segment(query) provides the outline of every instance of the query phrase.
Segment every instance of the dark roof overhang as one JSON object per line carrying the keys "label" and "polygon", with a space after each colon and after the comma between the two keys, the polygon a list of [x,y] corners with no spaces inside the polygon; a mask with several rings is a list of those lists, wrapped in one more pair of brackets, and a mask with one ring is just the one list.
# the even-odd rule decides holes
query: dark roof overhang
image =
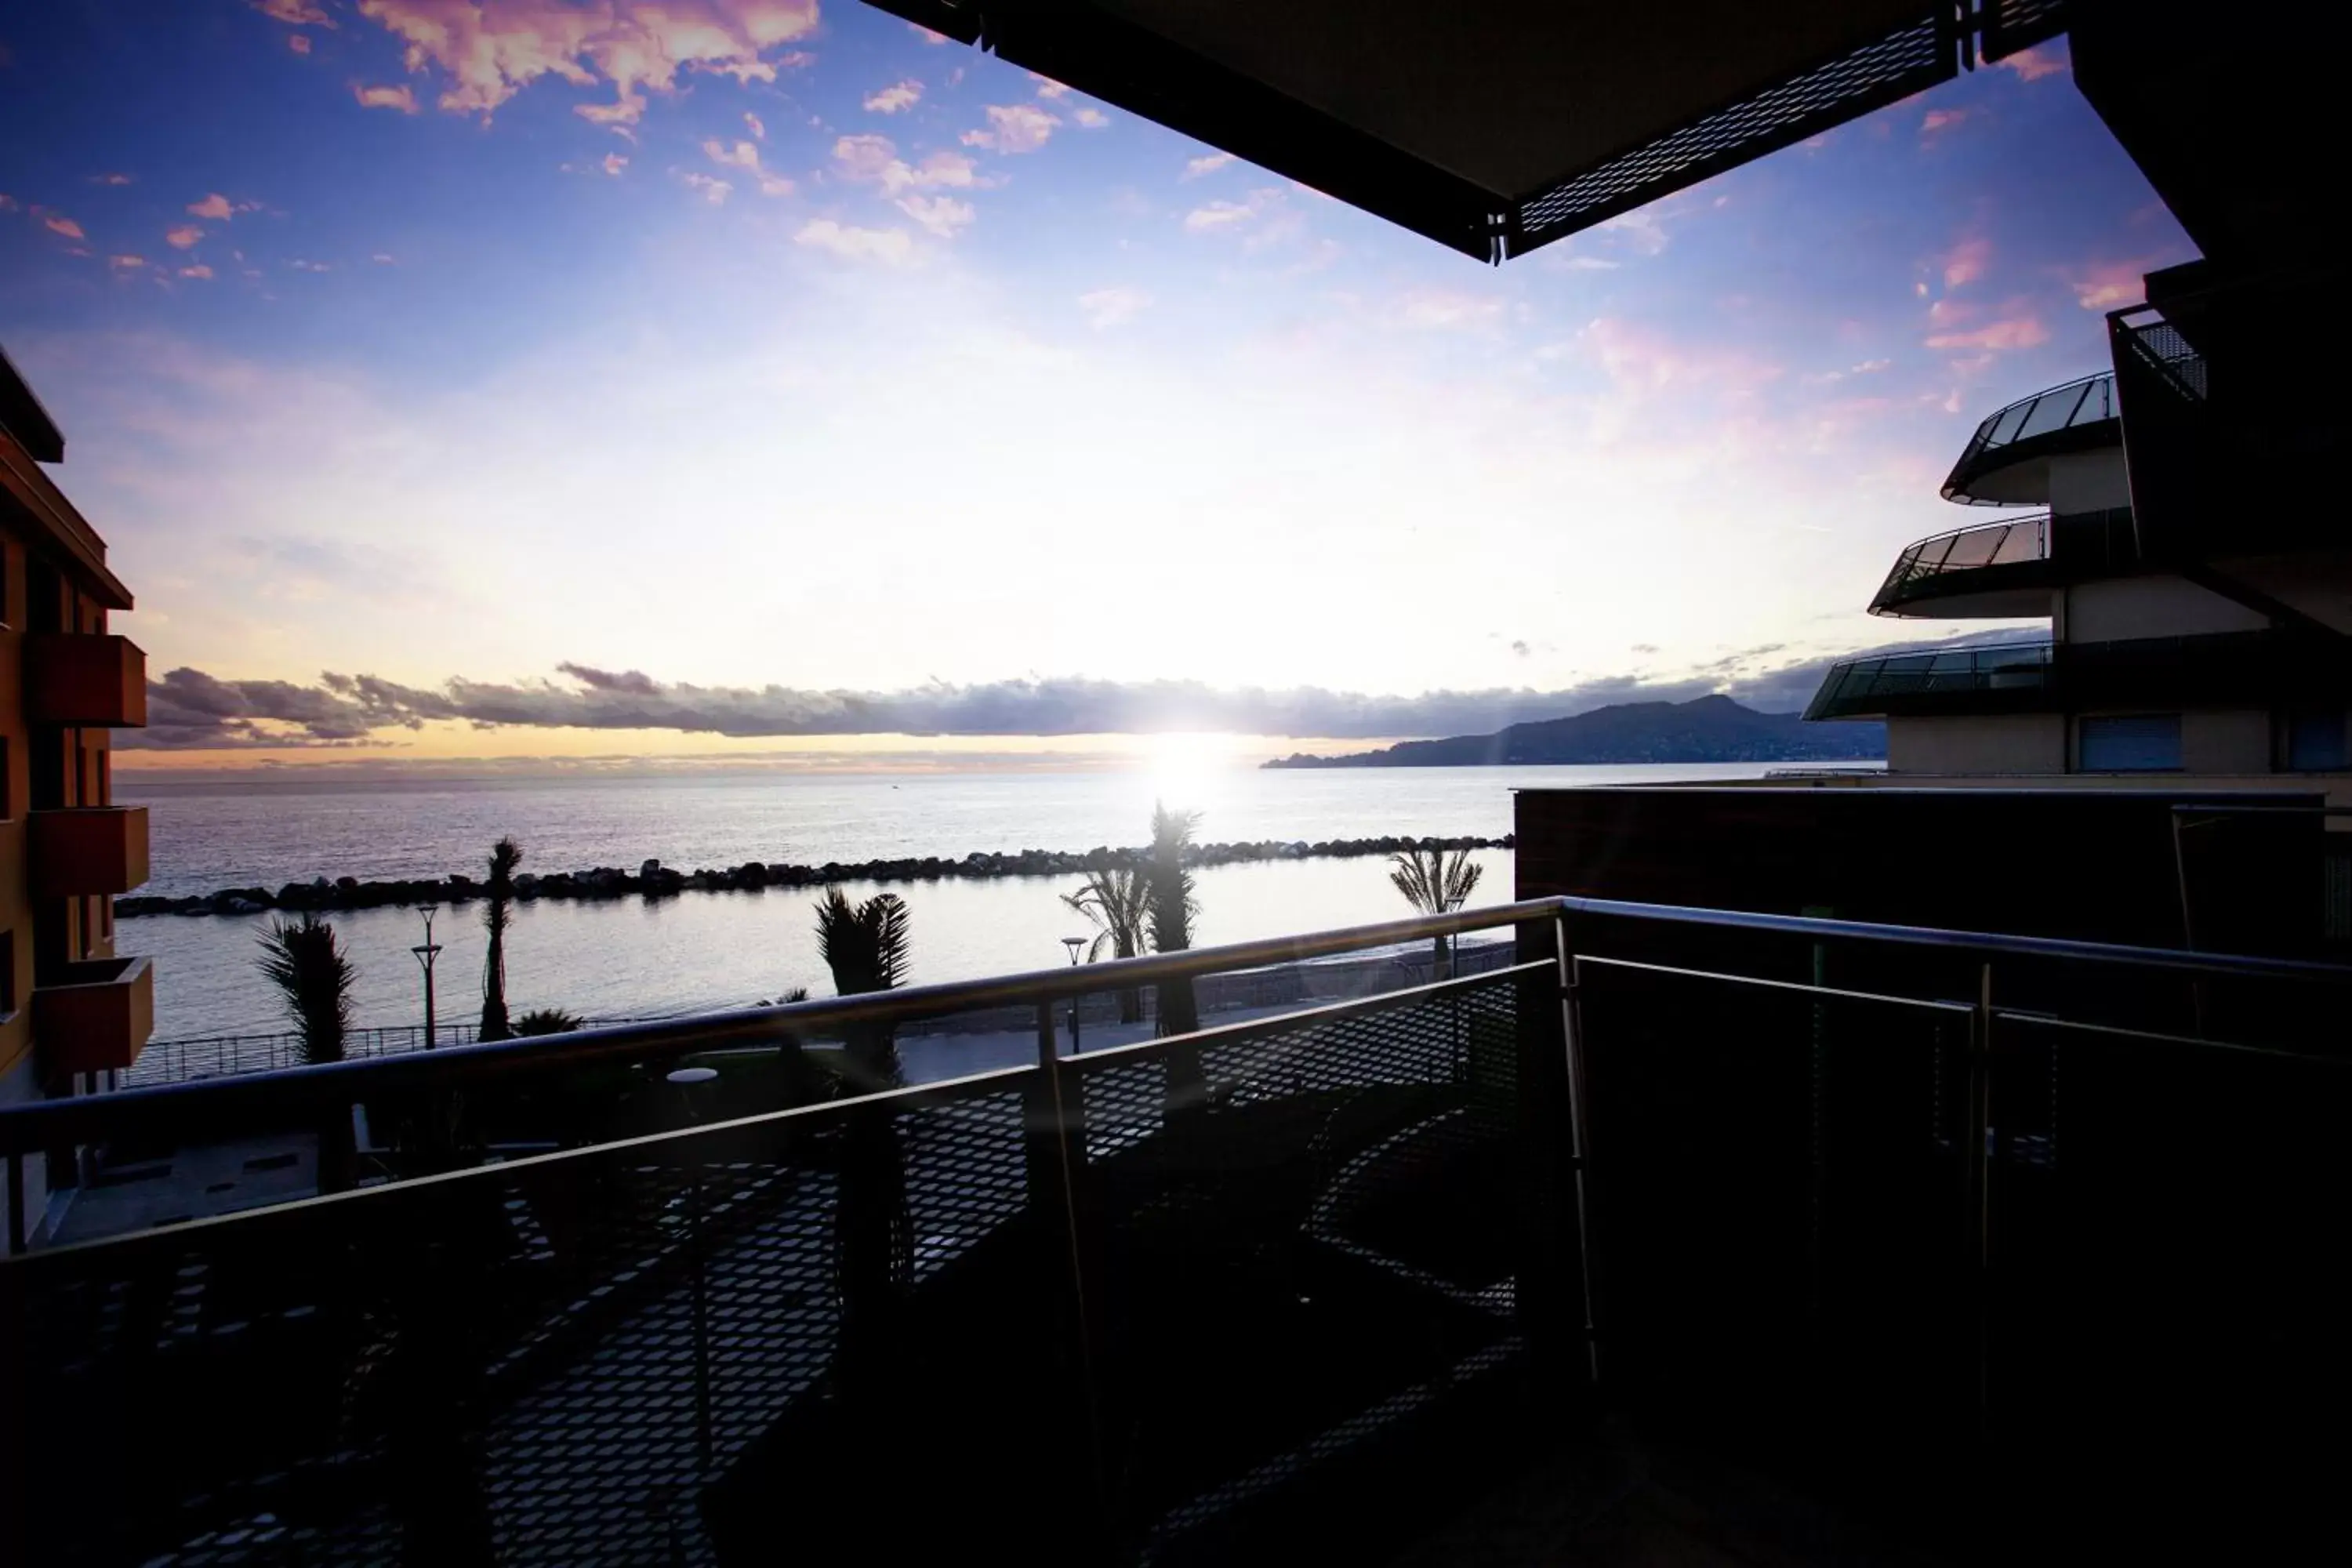
{"label": "dark roof overhang", "polygon": [[1284,174],[1481,259],[1501,260],[1618,215],[1953,77],[1976,46],[1994,59],[2063,29],[2065,0],[1992,0],[1974,10],[1948,0],[1816,0],[1760,10],[1745,0],[1662,0],[1603,5],[1516,0],[1456,0],[1443,5],[1378,0],[872,0],[868,3]]}

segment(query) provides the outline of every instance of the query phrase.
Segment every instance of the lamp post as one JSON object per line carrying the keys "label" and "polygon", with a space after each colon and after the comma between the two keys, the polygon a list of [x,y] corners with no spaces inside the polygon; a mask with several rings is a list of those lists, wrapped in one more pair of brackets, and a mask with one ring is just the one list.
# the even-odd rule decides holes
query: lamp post
{"label": "lamp post", "polygon": [[[1078,1054],[1080,1033],[1079,1013],[1081,997],[1074,994],[1070,1000],[1069,1026],[1072,1056]],[[1079,964],[1081,950],[1087,944],[1087,937],[1070,936],[1060,939],[1068,951],[1071,963],[1074,968]]]}
{"label": "lamp post", "polygon": [[443,947],[433,940],[432,925],[437,911],[437,905],[428,903],[419,907],[425,924],[425,942],[410,949],[418,960],[423,974],[425,1018],[425,1048],[432,1049],[436,1042],[436,1028],[435,963]]}

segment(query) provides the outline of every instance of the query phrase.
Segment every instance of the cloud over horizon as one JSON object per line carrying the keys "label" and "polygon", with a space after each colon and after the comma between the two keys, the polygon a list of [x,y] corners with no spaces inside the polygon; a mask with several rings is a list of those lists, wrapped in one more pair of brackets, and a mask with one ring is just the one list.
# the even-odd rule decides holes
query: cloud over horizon
{"label": "cloud over horizon", "polygon": [[[437,688],[413,687],[372,675],[323,674],[314,686],[274,679],[229,680],[184,666],[149,681],[150,720],[145,731],[117,732],[118,749],[170,751],[383,746],[384,731],[416,730],[430,722],[459,722],[481,730],[547,728],[706,733],[738,739],[867,735],[1030,737],[1202,731],[1303,739],[1381,739],[1480,733],[1628,701],[1685,701],[1719,692],[1765,712],[1800,710],[1838,655],[1772,660],[1782,650],[1767,647],[1725,657],[1711,668],[1660,679],[1632,673],[1590,679],[1561,689],[1503,688],[1372,695],[1318,688],[1219,688],[1193,680],[1119,681],[1066,676],[961,684],[939,681],[892,692],[696,685],[570,662],[558,665],[559,679],[505,682],[454,678]],[[2016,630],[1997,630],[1946,642],[2018,639]],[[1926,646],[1903,642],[1865,653]]]}

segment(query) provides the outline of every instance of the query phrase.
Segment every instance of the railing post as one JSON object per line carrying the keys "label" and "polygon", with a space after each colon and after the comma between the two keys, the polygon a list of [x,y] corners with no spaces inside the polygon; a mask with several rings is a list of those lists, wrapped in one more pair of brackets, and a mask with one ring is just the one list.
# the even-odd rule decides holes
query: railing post
{"label": "railing post", "polygon": [[1551,964],[1523,978],[1517,1000],[1517,1122],[1523,1239],[1518,1280],[1520,1322],[1535,1355],[1538,1379],[1549,1393],[1590,1388],[1598,1378],[1586,1193],[1588,1136],[1584,1118],[1582,1041],[1575,1004],[1575,967],[1563,921],[1557,916],[1517,927],[1517,958],[1523,963],[1549,958]]}
{"label": "railing post", "polygon": [[1968,1073],[1963,1255],[1972,1334],[1974,1415],[1978,1436],[1980,1440],[1989,1435],[1991,1373],[1990,1313],[1990,1206],[1994,1139],[1998,1133],[1992,1121],[1993,968],[1990,963],[1979,965],[1978,995],[1971,1014]]}
{"label": "railing post", "polygon": [[1061,1390],[1058,1417],[1048,1429],[1069,1432],[1083,1449],[1078,1470],[1086,1479],[1085,1504],[1071,1520],[1065,1560],[1087,1561],[1106,1536],[1106,1460],[1097,1370],[1101,1363],[1095,1303],[1090,1297],[1088,1204],[1086,1187],[1084,1085],[1079,1071],[1059,1055],[1053,1002],[1039,1001],[1035,1014],[1037,1070],[1025,1104],[1028,1182],[1041,1262],[1053,1312],[1051,1324]]}

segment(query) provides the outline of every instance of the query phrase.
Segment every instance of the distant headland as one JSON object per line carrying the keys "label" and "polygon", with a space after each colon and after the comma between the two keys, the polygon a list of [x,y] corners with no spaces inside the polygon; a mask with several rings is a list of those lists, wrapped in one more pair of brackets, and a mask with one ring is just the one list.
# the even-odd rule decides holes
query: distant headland
{"label": "distant headland", "polygon": [[1265,768],[1608,764],[1874,761],[1885,757],[1885,728],[1879,722],[1805,723],[1797,714],[1759,712],[1719,694],[1680,703],[1655,701],[1613,705],[1562,719],[1514,724],[1492,734],[1405,742],[1378,751],[1328,757],[1298,753],[1267,762]]}

